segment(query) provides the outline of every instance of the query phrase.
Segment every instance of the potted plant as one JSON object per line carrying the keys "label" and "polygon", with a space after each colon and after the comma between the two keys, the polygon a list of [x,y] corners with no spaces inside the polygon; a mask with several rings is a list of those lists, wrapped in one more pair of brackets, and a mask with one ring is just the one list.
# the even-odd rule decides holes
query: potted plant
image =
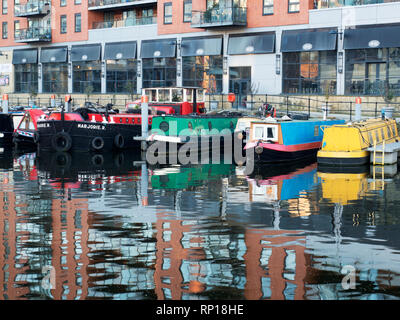
{"label": "potted plant", "polygon": [[382,111],[382,113],[384,113],[387,118],[391,118],[393,114],[394,108],[391,104],[391,103],[395,96],[394,97],[394,93],[392,89],[390,89],[389,81],[387,80],[386,80],[381,90],[381,96],[383,99],[386,105],[384,107]]}

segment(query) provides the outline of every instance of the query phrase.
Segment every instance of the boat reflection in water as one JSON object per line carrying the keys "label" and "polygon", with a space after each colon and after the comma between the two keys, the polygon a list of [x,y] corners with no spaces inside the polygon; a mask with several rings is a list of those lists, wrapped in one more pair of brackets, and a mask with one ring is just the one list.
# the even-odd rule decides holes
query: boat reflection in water
{"label": "boat reflection in water", "polygon": [[[354,175],[352,186],[362,186],[350,197],[341,199],[335,193],[333,180],[340,181],[340,176],[320,174],[312,160],[291,168],[287,166],[268,166],[249,177],[239,176],[239,168],[228,164],[158,167],[150,166],[130,153],[103,154],[101,159],[95,154],[32,154],[6,160],[0,170],[0,284],[0,299],[113,299],[117,300],[174,299],[287,299],[372,298],[383,290],[392,297],[397,297],[400,281],[398,256],[400,246],[394,235],[399,231],[395,213],[385,217],[373,192],[383,192],[376,180],[378,190],[364,189],[366,180],[371,186],[371,174]],[[360,226],[354,225],[351,214],[363,207],[356,206],[362,200],[366,206],[374,205],[376,224],[364,225],[360,211]],[[340,284],[343,278],[341,271],[344,265],[356,266],[357,290],[344,291]],[[334,201],[342,203],[342,217],[334,219]],[[387,180],[384,191],[397,186]],[[386,217],[393,224],[384,224]]]}

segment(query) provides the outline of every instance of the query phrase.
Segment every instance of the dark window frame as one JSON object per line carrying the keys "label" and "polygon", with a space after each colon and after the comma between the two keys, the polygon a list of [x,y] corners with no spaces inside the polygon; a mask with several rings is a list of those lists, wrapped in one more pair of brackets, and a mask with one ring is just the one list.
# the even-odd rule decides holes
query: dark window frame
{"label": "dark window frame", "polygon": [[[2,24],[2,39],[8,39],[8,23],[7,21],[3,21]],[[6,29],[6,34],[4,34],[4,30]],[[3,27],[7,26],[6,27],[6,28]]]}
{"label": "dark window frame", "polygon": [[[75,33],[79,33],[82,32],[82,17],[81,13],[75,13],[74,18],[74,29]],[[77,30],[77,25],[78,27],[77,21],[77,17],[79,17],[79,30]]]}
{"label": "dark window frame", "polygon": [[[300,11],[300,0],[288,0],[288,13],[299,13]],[[292,5],[293,6],[298,6],[298,9],[296,10],[291,10]]]}
{"label": "dark window frame", "polygon": [[[172,19],[173,15],[172,10],[173,6],[172,8],[172,2],[165,2],[163,8],[164,9],[163,14],[163,23],[166,24],[171,24],[173,23]],[[166,8],[169,7],[171,8],[171,15],[166,15]],[[166,18],[170,18],[171,20],[170,22],[166,22]]]}
{"label": "dark window frame", "polygon": [[[190,23],[192,18],[192,0],[185,0],[183,3],[183,23]],[[185,13],[186,5],[187,5],[190,4],[190,9],[191,9],[190,13],[190,17],[187,21],[185,18],[186,18],[188,13],[186,11]]]}
{"label": "dark window frame", "polygon": [[[67,15],[60,15],[60,34],[66,34],[67,32]],[[65,31],[63,31],[63,19],[65,19]]]}
{"label": "dark window frame", "polygon": [[60,0],[60,7],[66,7],[67,5],[67,0]]}
{"label": "dark window frame", "polygon": [[[273,15],[274,13],[274,0],[263,0],[263,8],[262,15],[265,16]],[[265,13],[265,9],[268,8],[272,8],[272,13]],[[266,4],[266,1],[272,1],[272,4]]]}

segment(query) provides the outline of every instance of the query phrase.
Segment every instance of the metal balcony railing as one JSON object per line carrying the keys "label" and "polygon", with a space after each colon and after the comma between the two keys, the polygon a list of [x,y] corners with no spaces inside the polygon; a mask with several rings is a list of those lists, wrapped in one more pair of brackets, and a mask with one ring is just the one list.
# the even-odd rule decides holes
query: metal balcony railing
{"label": "metal balcony railing", "polygon": [[44,28],[42,27],[32,27],[34,28],[21,29],[15,32],[15,41],[18,42],[36,42],[47,41],[51,41],[51,28],[49,27]]}
{"label": "metal balcony railing", "polygon": [[50,1],[48,0],[34,0],[28,2],[24,4],[15,5],[14,8],[14,15],[18,17],[42,15],[48,14],[50,11]]}
{"label": "metal balcony railing", "polygon": [[191,26],[205,28],[210,27],[233,26],[247,26],[247,7],[231,7],[229,8],[215,8],[209,9],[205,11],[192,11],[192,17]]}
{"label": "metal balcony railing", "polygon": [[88,2],[88,6],[89,8],[107,6],[111,6],[115,5],[119,6],[132,4],[133,5],[146,3],[144,4],[153,3],[157,3],[157,0],[152,1],[140,0],[89,0]]}
{"label": "metal balcony railing", "polygon": [[92,26],[92,29],[116,28],[122,27],[137,26],[142,25],[157,24],[157,19],[156,15],[151,17],[134,18],[108,21],[98,22],[94,22]]}
{"label": "metal balcony railing", "polygon": [[333,8],[337,7],[350,6],[354,6],[365,5],[376,4],[389,3],[400,2],[400,0],[315,0],[314,3],[314,8],[317,9]]}

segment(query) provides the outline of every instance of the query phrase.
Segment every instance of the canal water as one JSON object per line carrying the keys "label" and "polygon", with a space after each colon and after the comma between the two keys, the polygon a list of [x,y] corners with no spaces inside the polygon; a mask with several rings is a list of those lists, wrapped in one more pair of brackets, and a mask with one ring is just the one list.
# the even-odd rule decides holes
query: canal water
{"label": "canal water", "polygon": [[369,167],[357,168],[358,172],[343,173],[319,169],[314,159],[293,165],[256,167],[251,176],[245,176],[243,168],[228,164],[149,166],[132,152],[117,154],[1,154],[0,160],[0,299],[55,299],[78,300],[91,299],[134,300],[206,300],[239,299],[255,300],[400,299],[400,180],[395,174],[383,176]]}

